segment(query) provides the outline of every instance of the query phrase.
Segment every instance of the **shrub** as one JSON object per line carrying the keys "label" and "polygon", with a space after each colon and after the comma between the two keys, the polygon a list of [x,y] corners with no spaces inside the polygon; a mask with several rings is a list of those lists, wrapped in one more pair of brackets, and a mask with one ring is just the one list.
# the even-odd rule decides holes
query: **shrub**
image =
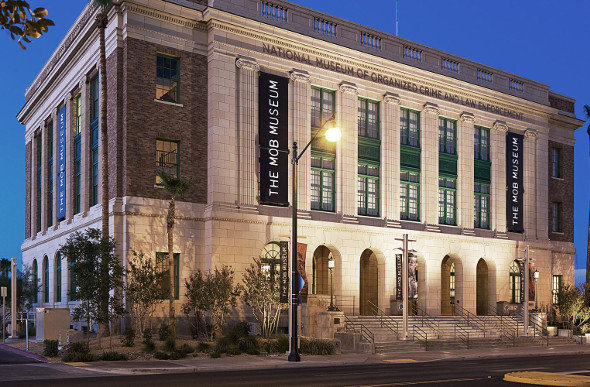
{"label": "shrub", "polygon": [[170,326],[166,324],[162,324],[159,329],[159,338],[162,342],[163,341],[167,340],[170,336],[171,335]]}
{"label": "shrub", "polygon": [[208,353],[211,351],[211,344],[204,342],[198,342],[196,350],[197,352]]}
{"label": "shrub", "polygon": [[49,357],[57,357],[58,355],[58,341],[56,340],[46,340],[48,339],[44,340],[45,347],[43,351],[43,355]]}
{"label": "shrub", "polygon": [[161,352],[159,351],[154,354],[154,358],[161,360],[168,360],[170,359],[170,355],[164,352]]}
{"label": "shrub", "polygon": [[227,348],[226,353],[229,355],[238,355],[242,354],[242,352],[240,348],[236,346],[232,345],[231,345]]}
{"label": "shrub", "polygon": [[185,358],[187,354],[184,352],[178,349],[179,350],[173,350],[170,354],[170,359],[173,360],[177,360]]}
{"label": "shrub", "polygon": [[277,346],[276,351],[280,353],[284,353],[288,351],[289,349],[289,337],[286,335],[278,335],[276,339],[276,344]]}
{"label": "shrub", "polygon": [[[22,339],[26,338],[26,333],[25,324],[20,324],[17,331],[18,338]],[[33,337],[31,336],[36,336],[36,329],[33,323],[29,322],[28,327],[29,327],[28,332],[29,338]]]}
{"label": "shrub", "polygon": [[240,321],[231,330],[228,335],[233,343],[237,343],[239,339],[245,337],[249,336],[249,326],[247,322]]}
{"label": "shrub", "polygon": [[147,329],[143,331],[143,344],[145,345],[145,349],[149,352],[150,352],[154,351],[155,347],[155,345],[152,339],[152,334],[151,330]]}
{"label": "shrub", "polygon": [[243,352],[250,355],[259,355],[258,342],[256,338],[257,337],[249,336],[245,336],[247,337],[242,337],[238,339],[238,348]]}
{"label": "shrub", "polygon": [[103,352],[103,353],[99,358],[99,360],[108,361],[117,361],[128,360],[128,359],[127,355],[120,353],[116,351],[106,351],[108,352]]}
{"label": "shrub", "polygon": [[175,340],[173,337],[169,336],[170,337],[167,337],[164,344],[164,348],[168,351],[172,351],[176,349],[176,345]]}
{"label": "shrub", "polygon": [[178,350],[186,355],[187,354],[193,353],[195,350],[196,349],[186,343],[184,343]]}
{"label": "shrub", "polygon": [[63,362],[87,362],[94,361],[95,359],[94,355],[91,354],[88,347],[86,343],[77,342],[70,345],[67,350],[65,355],[62,359]]}
{"label": "shrub", "polygon": [[135,334],[135,330],[129,327],[127,328],[126,328],[122,337],[121,338],[121,343],[126,347],[132,347],[134,346]]}
{"label": "shrub", "polygon": [[330,355],[334,354],[335,350],[335,346],[332,342],[323,340],[315,339],[308,339],[302,338],[300,344],[301,348],[300,349],[302,354],[317,355]]}
{"label": "shrub", "polygon": [[220,352],[214,351],[210,353],[210,358],[220,358],[221,354]]}
{"label": "shrub", "polygon": [[216,343],[214,348],[214,352],[225,353],[227,353],[228,348],[232,345],[232,343],[229,337],[221,337]]}

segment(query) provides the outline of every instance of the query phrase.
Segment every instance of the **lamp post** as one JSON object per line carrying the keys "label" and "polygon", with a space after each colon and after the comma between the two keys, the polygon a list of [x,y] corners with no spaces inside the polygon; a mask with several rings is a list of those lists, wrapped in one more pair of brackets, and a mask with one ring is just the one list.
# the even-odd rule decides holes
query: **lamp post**
{"label": "lamp post", "polygon": [[417,241],[408,239],[408,234],[403,234],[403,238],[396,238],[395,240],[402,242],[402,306],[403,340],[407,340],[408,336],[408,275],[409,277],[408,263],[409,253],[414,252],[414,250],[410,250],[408,246],[408,242],[413,242]]}
{"label": "lamp post", "polygon": [[[319,134],[324,131],[328,123],[334,121],[334,115],[331,118],[324,122],[320,128],[299,154],[297,151],[297,142],[293,141],[292,160],[292,246],[291,279],[292,287],[291,291],[292,295],[291,302],[291,350],[287,361],[300,362],[300,357],[298,350],[298,332],[297,311],[299,291],[299,277],[297,271],[297,246],[298,244],[297,229],[297,169],[299,160]],[[335,128],[331,128],[326,131],[325,136],[328,141],[333,142],[340,140],[341,134],[339,129]]]}
{"label": "lamp post", "polygon": [[538,300],[537,285],[539,277],[539,272],[536,268],[535,271],[533,274],[533,275],[535,282],[535,310],[538,310]]}
{"label": "lamp post", "polygon": [[328,267],[330,271],[330,304],[328,308],[328,311],[339,311],[339,309],[335,304],[334,306],[333,297],[333,270],[335,266],[335,261],[332,255],[329,259],[328,262]]}

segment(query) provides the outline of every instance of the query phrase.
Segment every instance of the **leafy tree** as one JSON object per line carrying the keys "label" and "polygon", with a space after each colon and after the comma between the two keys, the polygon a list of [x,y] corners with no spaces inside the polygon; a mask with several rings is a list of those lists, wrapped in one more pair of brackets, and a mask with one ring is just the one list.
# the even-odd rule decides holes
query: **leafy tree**
{"label": "leafy tree", "polygon": [[260,258],[254,258],[254,262],[246,270],[243,280],[243,296],[244,302],[252,308],[253,315],[261,327],[263,337],[268,338],[277,330],[281,310],[287,307],[280,303],[280,283],[279,279],[280,273],[272,268],[268,271],[264,269]]}
{"label": "leafy tree", "polygon": [[31,43],[30,38],[37,38],[41,36],[43,32],[47,32],[49,26],[54,26],[54,22],[46,17],[48,13],[45,8],[37,8],[32,11],[27,1],[17,0],[4,0],[0,2],[0,29],[7,29],[10,33],[11,38],[14,40],[18,36],[18,43],[22,49],[26,49],[25,45],[21,42]]}
{"label": "leafy tree", "polygon": [[39,277],[36,282],[34,278],[31,265],[23,264],[22,272],[20,274],[21,279],[20,280],[21,283],[20,288],[20,292],[17,288],[17,306],[19,311],[28,313],[32,310],[34,306],[35,298],[38,292],[40,287],[39,282]]}
{"label": "leafy tree", "polygon": [[[86,321],[90,328],[92,320],[103,326],[111,339],[111,333],[108,327],[109,323],[124,313],[120,294],[123,284],[123,269],[114,253],[115,243],[112,238],[103,238],[99,229],[89,229],[88,230],[71,234],[59,251],[62,256],[67,259],[71,272],[71,279],[76,289],[76,294],[79,304],[74,310],[74,319],[78,321]],[[99,328],[99,348],[100,344],[101,333]]]}
{"label": "leafy tree", "polygon": [[[589,210],[589,214],[588,239],[587,260],[586,277],[586,283],[590,283],[590,212]],[[586,116],[586,120],[590,120],[590,105],[584,105],[584,111]],[[590,139],[590,122],[588,125],[587,132]],[[590,292],[588,292],[587,294],[586,292],[587,301],[590,301]]]}
{"label": "leafy tree", "polygon": [[11,262],[9,259],[3,258],[1,259],[0,260],[0,277],[4,278],[8,278],[11,270]]}
{"label": "leafy tree", "polygon": [[562,317],[566,319],[570,329],[580,328],[582,331],[586,331],[590,322],[590,306],[585,300],[585,294],[590,291],[590,284],[586,283],[578,287],[570,285],[565,285],[558,291],[557,295],[558,303],[556,307]]}
{"label": "leafy tree", "polygon": [[191,312],[190,310],[207,312],[210,315],[212,328],[210,332],[210,339],[213,340],[215,333],[220,333],[225,324],[226,317],[231,307],[235,307],[237,303],[237,298],[240,293],[240,287],[234,284],[234,271],[228,266],[223,265],[221,269],[215,268],[214,272],[203,273],[200,269],[191,275],[186,282],[187,290],[186,296],[188,300],[183,306],[183,310]]}
{"label": "leafy tree", "polygon": [[133,257],[129,262],[127,272],[127,283],[126,292],[128,301],[130,306],[130,311],[136,328],[143,335],[145,324],[145,319],[149,317],[150,321],[158,304],[162,303],[168,293],[160,286],[163,278],[163,273],[159,273],[152,259],[142,253],[136,253],[134,250]]}
{"label": "leafy tree", "polygon": [[169,208],[167,216],[168,252],[170,281],[169,294],[169,316],[172,341],[176,339],[175,309],[174,308],[174,291],[175,287],[174,280],[174,261],[173,257],[174,243],[173,237],[175,222],[175,202],[176,198],[183,195],[189,188],[192,182],[192,179],[184,180],[160,170],[157,173],[161,180],[165,190],[170,196]]}
{"label": "leafy tree", "polygon": [[188,301],[182,305],[182,310],[189,318],[192,313],[193,319],[191,323],[194,338],[199,337],[202,332],[208,334],[210,333],[206,331],[205,324],[202,324],[204,316],[203,313],[207,312],[210,308],[209,287],[206,278],[201,270],[199,270],[190,276],[188,280],[185,280],[186,291],[185,295]]}

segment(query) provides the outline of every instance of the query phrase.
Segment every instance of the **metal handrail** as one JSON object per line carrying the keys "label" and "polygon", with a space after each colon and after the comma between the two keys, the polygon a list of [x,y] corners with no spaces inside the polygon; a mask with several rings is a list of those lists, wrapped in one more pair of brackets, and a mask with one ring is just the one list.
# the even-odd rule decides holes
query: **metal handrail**
{"label": "metal handrail", "polygon": [[355,313],[356,305],[356,301],[355,296],[336,294],[334,294],[334,304],[342,311],[346,313],[350,314],[354,316],[356,312]]}
{"label": "metal handrail", "polygon": [[470,348],[469,333],[467,330],[458,324],[456,324],[455,327],[455,338],[457,338],[457,337],[467,344],[467,349],[469,349]]}
{"label": "metal handrail", "polygon": [[[528,315],[529,324],[528,325],[533,327],[533,337],[536,338],[538,334],[540,338],[541,337],[545,336],[546,344],[548,347],[549,345],[549,336],[547,331],[543,326],[533,319],[532,320],[532,315],[530,312]],[[524,311],[521,309],[519,310],[515,308],[513,309],[518,318],[519,317],[522,318],[524,325]],[[540,331],[540,334],[537,333]]]}
{"label": "metal handrail", "polygon": [[359,332],[364,339],[372,344],[374,344],[374,335],[364,324],[351,321],[346,315],[344,315],[345,319],[345,326],[347,330],[351,327],[351,330],[355,332],[359,331]]}
{"label": "metal handrail", "polygon": [[391,317],[385,314],[378,306],[374,304],[370,301],[367,301],[375,316],[379,317],[381,327],[385,327],[392,331],[396,336],[399,340],[399,327],[398,322]]}
{"label": "metal handrail", "polygon": [[509,331],[511,330],[502,330],[501,333],[501,337],[505,337],[512,341],[513,347],[517,346],[516,345],[516,338],[518,335],[518,321],[517,323],[517,330],[514,332]]}
{"label": "metal handrail", "polygon": [[412,340],[414,341],[416,340],[421,343],[422,342],[426,343],[425,344],[425,350],[428,351],[428,333],[419,327],[415,325],[414,324],[413,329]]}
{"label": "metal handrail", "polygon": [[459,312],[463,320],[465,320],[466,325],[473,327],[482,331],[484,339],[486,336],[486,321],[480,318],[479,316],[475,315],[462,307],[457,303],[455,305],[455,312]]}
{"label": "metal handrail", "polygon": [[423,328],[426,323],[426,326],[430,328],[436,335],[437,338],[440,338],[440,322],[431,316],[422,309],[417,306],[417,304],[414,304],[413,309],[413,314],[421,317],[421,324]]}

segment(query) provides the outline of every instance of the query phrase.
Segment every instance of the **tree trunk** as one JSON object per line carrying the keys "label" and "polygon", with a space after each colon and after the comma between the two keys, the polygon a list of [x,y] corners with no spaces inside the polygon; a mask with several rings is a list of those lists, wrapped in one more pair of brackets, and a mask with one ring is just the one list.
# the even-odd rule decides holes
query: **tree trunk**
{"label": "tree trunk", "polygon": [[169,291],[169,320],[171,339],[176,340],[175,312],[174,303],[174,291],[175,287],[174,278],[174,269],[173,240],[175,209],[175,201],[174,196],[170,202],[167,222],[168,234],[168,247],[169,269],[170,286]]}

